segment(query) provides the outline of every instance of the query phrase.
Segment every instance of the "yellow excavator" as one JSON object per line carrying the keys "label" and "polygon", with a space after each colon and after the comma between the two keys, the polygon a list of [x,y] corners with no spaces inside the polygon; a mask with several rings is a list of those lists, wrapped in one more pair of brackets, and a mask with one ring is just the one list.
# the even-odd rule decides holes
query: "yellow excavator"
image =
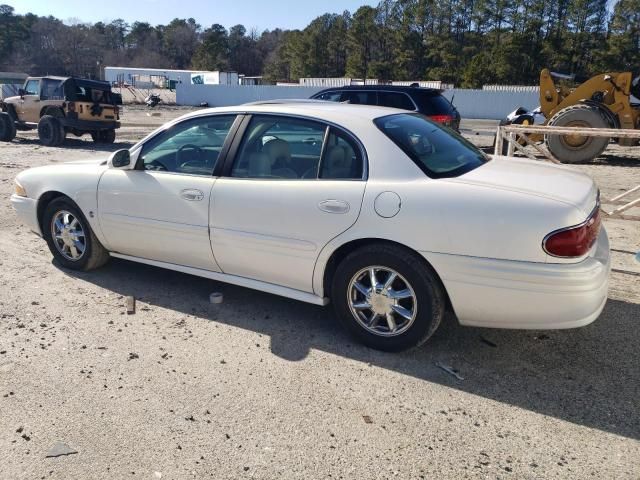
{"label": "yellow excavator", "polygon": [[[503,124],[544,125],[548,126],[569,127],[628,129],[640,129],[640,77],[633,78],[632,72],[605,73],[597,75],[575,86],[575,77],[551,72],[547,69],[543,69],[540,76],[540,106],[532,112],[520,107],[500,123]],[[569,163],[591,161],[601,154],[610,142],[608,137],[591,137],[579,134],[561,135],[530,134],[529,139],[540,142],[544,141],[551,154],[560,161]],[[636,145],[639,140],[631,138],[614,138],[620,145],[629,146]]]}

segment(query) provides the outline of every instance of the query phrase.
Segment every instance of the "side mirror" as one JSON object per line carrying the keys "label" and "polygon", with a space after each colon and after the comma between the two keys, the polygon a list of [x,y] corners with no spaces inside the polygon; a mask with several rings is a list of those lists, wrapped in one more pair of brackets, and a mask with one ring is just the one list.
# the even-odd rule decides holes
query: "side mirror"
{"label": "side mirror", "polygon": [[18,94],[21,98],[25,96],[26,92],[26,90],[22,88],[19,88],[18,90]]}
{"label": "side mirror", "polygon": [[108,163],[111,168],[120,168],[129,167],[131,163],[131,159],[129,150],[125,149],[121,149],[113,153],[110,157]]}

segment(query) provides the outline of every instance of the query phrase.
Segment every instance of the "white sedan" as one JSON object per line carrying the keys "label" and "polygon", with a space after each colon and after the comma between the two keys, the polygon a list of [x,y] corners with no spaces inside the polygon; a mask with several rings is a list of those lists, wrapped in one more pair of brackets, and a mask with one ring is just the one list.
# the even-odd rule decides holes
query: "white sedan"
{"label": "white sedan", "polygon": [[456,134],[417,114],[379,107],[325,103],[292,102],[200,110],[168,123],[128,150],[117,151],[106,161],[80,162],[29,169],[17,175],[12,203],[25,225],[45,239],[55,259],[66,269],[89,270],[103,265],[110,256],[158,266],[320,305],[332,302],[339,320],[364,344],[383,350],[400,350],[420,345],[434,333],[449,305],[462,325],[526,329],[557,329],[584,326],[597,318],[606,302],[610,264],[607,234],[600,223],[598,189],[589,177],[565,167],[510,158],[490,158]]}

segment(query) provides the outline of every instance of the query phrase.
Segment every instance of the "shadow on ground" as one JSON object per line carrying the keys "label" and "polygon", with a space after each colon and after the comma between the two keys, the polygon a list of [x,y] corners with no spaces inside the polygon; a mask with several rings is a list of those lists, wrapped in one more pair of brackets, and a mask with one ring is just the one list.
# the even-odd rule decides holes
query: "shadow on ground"
{"label": "shadow on ground", "polygon": [[[546,332],[498,330],[461,327],[450,315],[429,342],[419,349],[399,354],[388,354],[372,350],[355,343],[335,322],[332,310],[201,278],[113,258],[110,264],[95,272],[83,273],[66,271],[66,273],[122,295],[133,295],[142,302],[196,316],[204,321],[216,321],[270,336],[272,354],[291,361],[303,360],[311,349],[317,349],[391,370],[574,423],[640,440],[640,369],[638,364],[640,339],[640,305],[610,299],[600,319],[581,329]],[[465,380],[458,380],[433,365],[439,361],[453,366]],[[207,297],[214,291],[224,292],[224,304],[211,307]]]}

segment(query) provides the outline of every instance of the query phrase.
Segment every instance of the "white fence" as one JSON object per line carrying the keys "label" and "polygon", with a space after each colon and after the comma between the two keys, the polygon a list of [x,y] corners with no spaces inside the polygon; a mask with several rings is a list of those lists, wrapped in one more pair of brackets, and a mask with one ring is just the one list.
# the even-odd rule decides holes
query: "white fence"
{"label": "white fence", "polygon": [[[178,105],[185,105],[198,106],[205,101],[211,106],[228,106],[264,100],[308,98],[322,89],[322,87],[282,86],[227,86],[178,84],[176,101]],[[520,106],[531,109],[539,105],[538,93],[529,91],[519,92],[458,89],[444,91],[444,95],[449,99],[454,98],[454,103],[463,118],[496,119],[501,119]]]}
{"label": "white fence", "polygon": [[18,95],[18,91],[22,86],[22,84],[0,84],[0,98],[5,98]]}
{"label": "white fence", "polygon": [[526,91],[539,93],[539,86],[533,86],[511,85],[483,85],[482,90],[495,91],[521,92]]}

